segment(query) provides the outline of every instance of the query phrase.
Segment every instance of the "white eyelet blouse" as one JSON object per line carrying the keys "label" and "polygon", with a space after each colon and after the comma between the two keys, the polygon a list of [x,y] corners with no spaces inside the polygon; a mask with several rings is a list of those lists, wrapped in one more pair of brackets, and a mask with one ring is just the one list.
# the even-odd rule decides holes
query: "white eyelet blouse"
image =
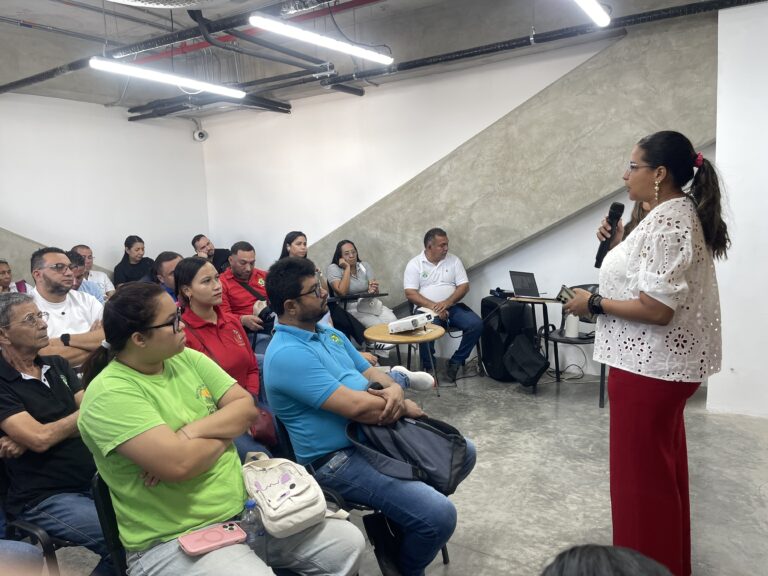
{"label": "white eyelet blouse", "polygon": [[637,299],[641,291],[675,310],[672,321],[666,326],[651,325],[604,315],[598,317],[594,353],[596,361],[634,373],[668,381],[699,382],[721,369],[721,341],[719,292],[712,255],[705,243],[702,228],[692,200],[684,197],[661,203],[648,214],[628,237],[606,256],[599,275],[600,292],[605,298],[619,300]]}

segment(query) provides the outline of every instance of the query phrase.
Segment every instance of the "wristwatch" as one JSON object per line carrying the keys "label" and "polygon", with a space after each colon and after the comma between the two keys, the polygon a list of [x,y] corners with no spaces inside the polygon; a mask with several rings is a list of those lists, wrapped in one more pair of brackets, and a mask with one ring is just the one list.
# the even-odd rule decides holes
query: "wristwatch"
{"label": "wristwatch", "polygon": [[68,333],[64,333],[60,335],[60,339],[63,345],[67,347],[71,346],[70,345],[70,341],[71,335]]}

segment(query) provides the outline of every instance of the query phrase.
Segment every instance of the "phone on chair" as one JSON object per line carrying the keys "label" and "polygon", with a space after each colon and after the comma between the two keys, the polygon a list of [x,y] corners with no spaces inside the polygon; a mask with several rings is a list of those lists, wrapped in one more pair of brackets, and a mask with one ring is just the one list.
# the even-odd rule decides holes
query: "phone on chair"
{"label": "phone on chair", "polygon": [[185,534],[178,538],[179,544],[182,550],[187,554],[191,556],[198,556],[209,552],[232,544],[241,543],[246,540],[246,534],[236,522],[228,522],[214,525]]}

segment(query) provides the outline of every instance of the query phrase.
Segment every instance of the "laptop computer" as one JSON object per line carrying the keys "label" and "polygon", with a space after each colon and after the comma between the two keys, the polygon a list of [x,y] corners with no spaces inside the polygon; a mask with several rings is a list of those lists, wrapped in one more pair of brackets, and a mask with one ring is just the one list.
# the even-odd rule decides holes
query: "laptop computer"
{"label": "laptop computer", "polygon": [[542,297],[540,293],[533,273],[527,272],[509,271],[513,292],[515,298],[528,298],[542,301],[553,302],[558,302],[553,298]]}

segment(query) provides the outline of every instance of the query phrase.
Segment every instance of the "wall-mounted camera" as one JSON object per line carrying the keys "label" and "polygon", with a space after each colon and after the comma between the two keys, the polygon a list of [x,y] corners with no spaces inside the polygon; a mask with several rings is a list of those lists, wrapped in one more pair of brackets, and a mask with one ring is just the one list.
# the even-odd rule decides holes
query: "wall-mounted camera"
{"label": "wall-mounted camera", "polygon": [[202,129],[198,129],[194,130],[192,135],[194,140],[198,142],[203,142],[207,140],[209,136],[208,132]]}

